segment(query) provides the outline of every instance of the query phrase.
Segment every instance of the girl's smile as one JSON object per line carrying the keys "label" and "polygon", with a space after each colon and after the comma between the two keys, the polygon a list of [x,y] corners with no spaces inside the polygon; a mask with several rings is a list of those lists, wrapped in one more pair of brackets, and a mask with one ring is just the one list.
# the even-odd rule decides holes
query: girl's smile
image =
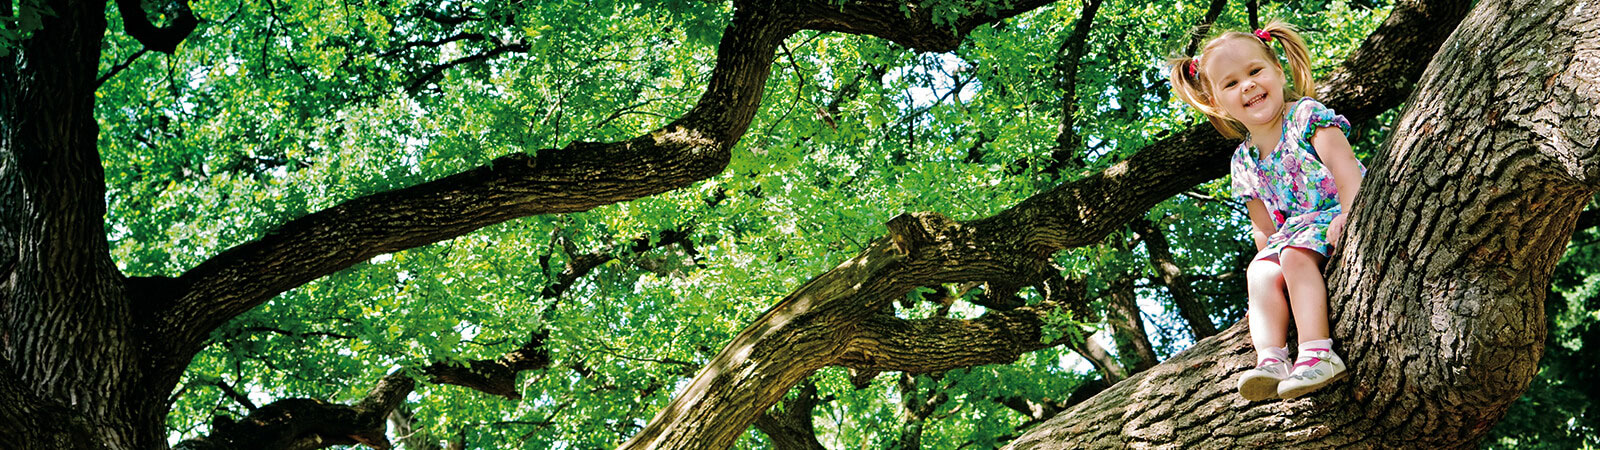
{"label": "girl's smile", "polygon": [[1201,72],[1205,74],[1216,104],[1231,118],[1242,123],[1256,136],[1270,135],[1274,140],[1282,118],[1282,111],[1284,103],[1283,92],[1286,82],[1284,75],[1275,58],[1262,47],[1261,43],[1250,38],[1230,39],[1216,47],[1204,56]]}

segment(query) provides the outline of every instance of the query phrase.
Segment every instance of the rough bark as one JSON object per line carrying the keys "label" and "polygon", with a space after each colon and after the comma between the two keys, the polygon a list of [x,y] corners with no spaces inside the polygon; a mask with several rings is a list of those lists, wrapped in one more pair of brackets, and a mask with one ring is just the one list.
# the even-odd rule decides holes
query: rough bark
{"label": "rough bark", "polygon": [[415,382],[407,374],[396,372],[382,378],[362,400],[353,405],[334,404],[314,399],[299,398],[279,400],[255,410],[246,417],[236,422],[224,416],[217,416],[213,422],[211,435],[182,442],[176,448],[182,450],[309,450],[341,445],[361,444],[375,449],[386,450],[393,446],[387,438],[385,420],[415,387]]}
{"label": "rough bark", "polygon": [[136,344],[146,331],[137,327],[140,312],[130,307],[121,275],[111,260],[102,220],[105,213],[103,170],[99,158],[93,96],[101,36],[105,28],[104,4],[53,1],[33,6],[53,11],[43,16],[41,28],[0,61],[0,272],[0,381],[0,442],[27,448],[61,448],[94,444],[110,448],[148,448],[162,445],[163,396],[171,391],[171,385],[154,393],[140,376],[146,350]]}
{"label": "rough bark", "polygon": [[754,426],[770,438],[774,447],[779,450],[822,450],[826,448],[817,440],[812,417],[815,407],[820,401],[816,384],[808,380],[801,384],[795,397],[786,400],[765,412],[755,421]]}
{"label": "rough bark", "polygon": [[288,289],[378,255],[459,236],[485,226],[528,215],[573,212],[677,189],[721,172],[731,156],[730,149],[747,128],[759,103],[777,44],[794,29],[778,21],[772,9],[740,5],[718,51],[718,65],[700,102],[682,117],[656,131],[625,141],[609,143],[575,143],[569,147],[501,157],[488,165],[412,187],[361,197],[289,222],[256,241],[233,247],[183,274],[174,285],[175,294],[160,315],[164,328],[179,345],[180,364],[201,345],[210,329]]}
{"label": "rough bark", "polygon": [[[1013,290],[1044,283],[1054,273],[1046,257],[1063,248],[1094,244],[1159,201],[1224,173],[1230,145],[1208,126],[1198,126],[1161,141],[1102,172],[1036,195],[995,216],[959,224],[936,214],[904,214],[887,223],[888,237],[876,239],[858,256],[800,286],[731,340],[625,448],[726,448],[765,410],[793,385],[825,365],[917,372],[1013,361],[1018,354],[1039,346],[1037,322],[1018,328],[998,327],[994,324],[1031,312],[1026,309],[993,312],[979,319],[941,323],[939,318],[914,321],[884,317],[879,313],[911,289],[929,284],[983,281],[994,287]],[[1465,1],[1424,4],[1403,2],[1341,70],[1359,70],[1371,76],[1336,76],[1323,92],[1324,101],[1358,123],[1400,103],[1426,64],[1412,55],[1433,52],[1466,10]],[[901,335],[925,328],[902,323],[937,325],[940,334],[904,347],[888,345],[882,335]],[[962,347],[991,345],[998,351],[978,353],[966,359],[945,356],[955,338],[945,332],[971,337]],[[1055,305],[1072,305],[1072,299],[1053,298],[1046,286],[1046,300]]]}
{"label": "rough bark", "polygon": [[1332,320],[1353,374],[1350,378],[1300,400],[1248,403],[1234,393],[1230,380],[1252,364],[1243,323],[1059,416],[1013,443],[1016,448],[1091,448],[1168,445],[1186,447],[1278,447],[1453,448],[1473,446],[1505,412],[1535,374],[1545,335],[1543,309],[1550,273],[1570,237],[1581,208],[1600,187],[1600,118],[1591,113],[1600,107],[1600,11],[1578,0],[1542,2],[1501,0],[1480,2],[1435,58],[1390,140],[1376,157],[1353,212],[1344,251],[1330,269]]}

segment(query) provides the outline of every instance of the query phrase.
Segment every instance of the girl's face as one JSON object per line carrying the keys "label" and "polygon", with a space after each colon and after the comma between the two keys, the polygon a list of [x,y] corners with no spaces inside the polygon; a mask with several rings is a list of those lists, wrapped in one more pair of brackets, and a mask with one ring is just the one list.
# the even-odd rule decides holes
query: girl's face
{"label": "girl's face", "polygon": [[1204,55],[1201,70],[1207,76],[1208,87],[1216,104],[1233,119],[1242,122],[1251,130],[1278,125],[1282,120],[1283,94],[1286,81],[1281,69],[1275,59],[1262,50],[1257,42],[1237,38],[1226,40]]}

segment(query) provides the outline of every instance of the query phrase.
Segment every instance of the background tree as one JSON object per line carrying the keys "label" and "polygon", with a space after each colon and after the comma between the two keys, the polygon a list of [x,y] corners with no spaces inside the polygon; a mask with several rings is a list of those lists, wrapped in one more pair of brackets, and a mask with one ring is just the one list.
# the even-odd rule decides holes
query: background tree
{"label": "background tree", "polygon": [[[1215,2],[1155,6],[1123,1],[701,2],[114,2],[26,1],[3,3],[0,109],[0,441],[41,448],[324,447],[345,444],[423,448],[602,447],[665,436],[685,445],[990,447],[1085,416],[1053,416],[1124,395],[1126,381],[1094,403],[1081,403],[1119,379],[1146,380],[1171,372],[1152,365],[1242,317],[1243,214],[1219,178],[1229,146],[1170,100],[1155,61],[1186,46],[1196,25],[1245,26],[1245,5]],[[1308,30],[1330,88],[1323,99],[1361,124],[1353,140],[1363,154],[1378,150],[1430,55],[1465,13],[1466,3],[1295,2],[1260,5]],[[1527,400],[1560,402],[1564,418],[1512,411],[1495,443],[1579,443],[1595,426],[1577,396],[1594,290],[1581,215],[1578,242],[1555,276],[1548,362]],[[798,313],[787,321],[826,338],[767,364],[796,368],[776,380],[730,384],[720,393],[759,397],[749,405],[696,401],[692,376],[724,368],[740,330],[776,317],[842,273],[829,270],[862,254],[891,278],[858,270],[868,294],[839,301],[847,322]],[[952,271],[973,252],[934,260],[947,231],[965,229],[977,252],[1028,248]],[[671,398],[717,417],[674,421]],[[1042,213],[1065,199],[1096,210],[1091,214]],[[1076,221],[1018,229],[1028,214]],[[1242,342],[1235,327],[1206,342]],[[1243,359],[1230,347],[1218,371]],[[1595,33],[1567,26],[1579,44]],[[1038,240],[1024,230],[1066,230]]]}

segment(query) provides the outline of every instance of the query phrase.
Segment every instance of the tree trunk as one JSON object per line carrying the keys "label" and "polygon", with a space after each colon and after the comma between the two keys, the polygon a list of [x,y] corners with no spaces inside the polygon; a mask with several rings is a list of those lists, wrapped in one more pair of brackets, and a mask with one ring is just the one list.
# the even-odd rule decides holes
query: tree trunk
{"label": "tree trunk", "polygon": [[1014,442],[1015,448],[1070,448],[1169,445],[1184,447],[1465,447],[1474,445],[1501,417],[1535,374],[1545,335],[1543,305],[1552,268],[1562,254],[1583,204],[1600,186],[1600,115],[1600,11],[1580,0],[1552,1],[1482,1],[1436,56],[1390,140],[1376,158],[1352,214],[1351,228],[1329,277],[1335,339],[1340,339],[1352,376],[1305,399],[1248,403],[1235,393],[1232,381],[1253,362],[1245,324],[1240,324],[1062,414]]}
{"label": "tree trunk", "polygon": [[143,360],[149,349],[136,344],[146,332],[141,325],[144,313],[132,304],[122,276],[111,259],[103,225],[106,188],[98,148],[94,104],[95,78],[105,24],[105,3],[54,1],[43,4],[25,2],[19,6],[51,9],[32,38],[20,41],[0,62],[0,440],[9,448],[90,448],[137,449],[165,447],[165,398],[171,388],[150,389]]}

